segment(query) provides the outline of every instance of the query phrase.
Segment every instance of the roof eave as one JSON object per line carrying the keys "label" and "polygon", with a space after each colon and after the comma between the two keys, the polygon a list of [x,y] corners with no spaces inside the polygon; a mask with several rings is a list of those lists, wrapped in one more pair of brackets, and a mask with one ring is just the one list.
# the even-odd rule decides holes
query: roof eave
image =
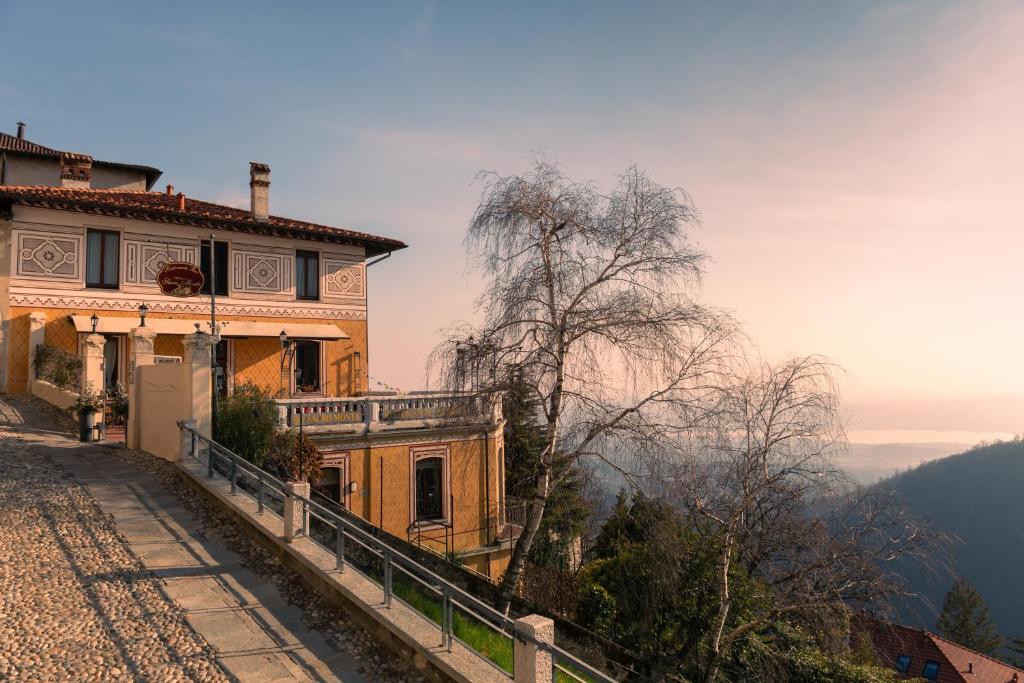
{"label": "roof eave", "polygon": [[[182,224],[213,229],[222,229],[253,234],[269,234],[275,236],[304,239],[363,247],[367,258],[403,249],[409,246],[400,241],[384,238],[377,240],[370,238],[312,231],[275,225],[270,223],[254,223],[213,218],[186,213],[175,213],[111,207],[101,203],[78,200],[73,202],[35,197],[7,196],[5,200],[9,208],[14,203],[39,207],[111,216],[176,224]],[[4,205],[0,201],[0,219]]]}

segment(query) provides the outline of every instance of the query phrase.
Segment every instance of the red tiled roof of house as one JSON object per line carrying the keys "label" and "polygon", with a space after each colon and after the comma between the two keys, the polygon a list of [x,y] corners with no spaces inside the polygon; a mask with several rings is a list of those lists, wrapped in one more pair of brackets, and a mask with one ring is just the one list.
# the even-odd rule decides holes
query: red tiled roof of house
{"label": "red tiled roof of house", "polygon": [[0,152],[10,152],[40,157],[56,159],[65,158],[73,160],[89,161],[95,166],[103,166],[136,171],[145,175],[148,190],[163,173],[158,169],[150,166],[95,160],[90,155],[53,149],[0,131]]}
{"label": "red tiled roof of house", "polygon": [[889,623],[863,615],[857,615],[853,621],[854,635],[866,632],[870,637],[875,650],[885,667],[896,670],[899,656],[910,656],[909,670],[901,676],[905,679],[920,678],[927,661],[939,663],[938,677],[934,679],[940,683],[1024,683],[1024,671],[954,643],[927,631]]}
{"label": "red tiled roof of house", "polygon": [[[0,201],[42,207],[107,215],[208,228],[311,239],[364,246],[368,256],[399,250],[408,246],[401,241],[371,234],[276,216],[271,216],[265,221],[256,220],[249,211],[160,192],[92,189],[39,186],[0,186]],[[184,210],[179,209],[179,199],[184,199]]]}
{"label": "red tiled roof of house", "polygon": [[64,155],[74,158],[91,158],[87,155],[61,151],[46,147],[22,138],[0,132],[0,151],[9,151],[38,156],[53,158],[58,158]]}

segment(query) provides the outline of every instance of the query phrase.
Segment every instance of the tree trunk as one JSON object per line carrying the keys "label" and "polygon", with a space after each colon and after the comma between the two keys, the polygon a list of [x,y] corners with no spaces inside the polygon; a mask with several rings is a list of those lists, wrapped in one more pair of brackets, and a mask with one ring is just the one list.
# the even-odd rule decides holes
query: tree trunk
{"label": "tree trunk", "polygon": [[550,470],[545,467],[542,474],[538,479],[535,497],[530,505],[522,534],[517,541],[513,550],[509,565],[504,574],[500,585],[497,609],[508,615],[517,586],[524,570],[526,561],[533,542],[538,531],[543,517],[547,499],[550,479]]}
{"label": "tree trunk", "polygon": [[704,683],[714,683],[721,664],[722,654],[722,638],[730,607],[730,598],[728,574],[730,568],[732,537],[730,532],[726,532],[723,539],[722,558],[720,564],[719,587],[719,608],[716,617],[710,645],[710,657],[704,678]]}

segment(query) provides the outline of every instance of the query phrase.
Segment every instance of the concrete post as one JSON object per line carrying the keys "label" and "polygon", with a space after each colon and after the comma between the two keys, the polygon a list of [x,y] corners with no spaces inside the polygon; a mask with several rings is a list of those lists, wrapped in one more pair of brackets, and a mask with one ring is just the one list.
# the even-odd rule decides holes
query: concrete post
{"label": "concrete post", "polygon": [[364,401],[364,423],[367,431],[374,431],[380,419],[380,403],[367,397]]}
{"label": "concrete post", "polygon": [[287,542],[292,541],[301,531],[304,527],[303,520],[303,512],[306,516],[306,527],[308,531],[308,511],[303,508],[302,501],[292,496],[300,496],[308,499],[310,495],[310,484],[306,482],[286,482],[285,489],[284,512],[283,516],[284,524],[284,537]]}
{"label": "concrete post", "polygon": [[516,631],[526,636],[529,640],[514,639],[514,683],[551,683],[553,679],[552,670],[552,657],[549,652],[537,646],[536,642],[554,644],[554,620],[537,615],[529,615],[515,620]]}
{"label": "concrete post", "polygon": [[[185,429],[180,429],[180,440],[179,461],[189,462],[192,457],[192,441],[193,437],[191,432]],[[194,419],[182,421],[186,426],[196,428],[196,421]]]}
{"label": "concrete post", "polygon": [[101,393],[104,388],[104,352],[105,338],[97,334],[90,334],[84,338],[83,350],[84,354],[80,384],[83,392]]}
{"label": "concrete post", "polygon": [[138,449],[140,442],[138,412],[138,398],[139,392],[137,372],[138,367],[154,364],[154,341],[156,334],[151,328],[139,327],[131,330],[129,334],[130,349],[128,379],[129,415],[126,433],[126,441],[129,448]]}
{"label": "concrete post", "polygon": [[211,357],[214,341],[211,335],[196,333],[184,336],[184,347],[183,363],[191,367],[191,413],[197,428],[205,437],[212,438],[212,386]]}
{"label": "concrete post", "polygon": [[[35,357],[37,347],[45,344],[45,332],[46,314],[42,312],[32,312],[29,317],[30,326],[29,343],[29,357],[30,363]],[[34,376],[30,374],[29,379],[30,381]]]}

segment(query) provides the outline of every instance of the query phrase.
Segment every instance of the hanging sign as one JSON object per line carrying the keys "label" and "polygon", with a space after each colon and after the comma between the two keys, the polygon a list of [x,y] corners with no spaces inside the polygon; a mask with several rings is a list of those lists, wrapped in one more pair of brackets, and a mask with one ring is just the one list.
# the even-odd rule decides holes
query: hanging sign
{"label": "hanging sign", "polygon": [[164,263],[157,274],[156,279],[162,294],[178,297],[189,297],[197,295],[203,287],[204,277],[199,267],[194,264],[183,262],[171,262]]}

